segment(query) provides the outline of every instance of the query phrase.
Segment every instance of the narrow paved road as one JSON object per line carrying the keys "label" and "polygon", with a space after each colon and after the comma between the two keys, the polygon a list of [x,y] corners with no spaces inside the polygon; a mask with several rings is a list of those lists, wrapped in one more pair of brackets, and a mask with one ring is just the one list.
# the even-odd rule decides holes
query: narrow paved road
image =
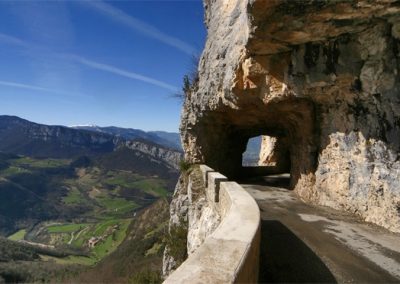
{"label": "narrow paved road", "polygon": [[242,186],[256,199],[261,209],[262,225],[262,233],[260,273],[260,282],[277,282],[318,283],[324,282],[353,283],[400,283],[400,234],[395,234],[371,224],[365,223],[353,216],[328,208],[308,205],[299,200],[293,192],[286,189],[289,179],[289,175],[279,175],[241,181]]}

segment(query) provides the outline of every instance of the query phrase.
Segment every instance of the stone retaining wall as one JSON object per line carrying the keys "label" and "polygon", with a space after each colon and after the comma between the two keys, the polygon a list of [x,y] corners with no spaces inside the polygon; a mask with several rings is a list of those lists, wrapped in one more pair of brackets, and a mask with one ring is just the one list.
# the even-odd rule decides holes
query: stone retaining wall
{"label": "stone retaining wall", "polygon": [[253,198],[237,183],[228,181],[226,177],[203,164],[200,167],[206,187],[206,193],[208,201],[214,206],[211,207],[219,213],[222,219],[220,224],[217,228],[204,242],[181,266],[166,279],[164,283],[236,283],[240,282],[253,283],[257,282],[258,278],[260,234],[260,214],[258,206]]}

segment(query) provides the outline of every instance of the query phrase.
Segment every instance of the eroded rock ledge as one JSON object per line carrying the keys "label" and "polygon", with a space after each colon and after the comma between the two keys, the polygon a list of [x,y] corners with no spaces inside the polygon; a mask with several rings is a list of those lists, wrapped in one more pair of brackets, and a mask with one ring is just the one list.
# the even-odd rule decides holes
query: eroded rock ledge
{"label": "eroded rock ledge", "polygon": [[[400,1],[392,0],[327,1],[255,0],[205,0],[208,39],[199,64],[199,82],[195,89],[185,100],[181,127],[186,159],[193,163],[204,163],[229,177],[240,175],[242,154],[250,137],[261,135],[274,137],[276,146],[283,142],[290,158],[291,185],[299,196],[304,200],[352,212],[371,222],[381,225],[395,232],[400,232]],[[271,150],[271,143],[265,138],[264,148]],[[272,162],[268,155],[264,155],[264,161]]]}

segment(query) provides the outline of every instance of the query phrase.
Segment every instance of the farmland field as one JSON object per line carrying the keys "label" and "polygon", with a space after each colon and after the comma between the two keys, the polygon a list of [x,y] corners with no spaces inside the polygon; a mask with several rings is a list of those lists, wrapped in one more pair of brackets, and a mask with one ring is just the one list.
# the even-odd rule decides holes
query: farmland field
{"label": "farmland field", "polygon": [[20,230],[13,234],[8,237],[9,240],[15,240],[13,241],[23,240],[26,234],[26,230],[25,229],[21,229],[23,230]]}

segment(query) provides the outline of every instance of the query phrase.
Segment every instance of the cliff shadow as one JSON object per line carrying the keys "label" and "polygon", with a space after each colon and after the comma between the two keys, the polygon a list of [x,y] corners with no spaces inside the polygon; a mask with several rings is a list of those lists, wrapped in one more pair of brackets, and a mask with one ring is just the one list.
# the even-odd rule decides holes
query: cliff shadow
{"label": "cliff shadow", "polygon": [[301,240],[289,229],[285,225],[278,221],[274,220],[262,220],[261,225],[260,269],[259,278],[259,283],[337,283],[335,278],[328,268],[318,256]]}

